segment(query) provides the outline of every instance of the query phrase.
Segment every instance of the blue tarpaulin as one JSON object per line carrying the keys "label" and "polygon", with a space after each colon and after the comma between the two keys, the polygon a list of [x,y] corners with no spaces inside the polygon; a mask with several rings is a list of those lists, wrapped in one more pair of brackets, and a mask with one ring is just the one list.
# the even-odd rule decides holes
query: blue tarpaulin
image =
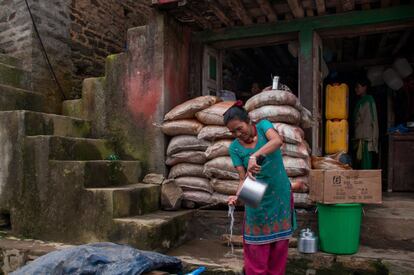
{"label": "blue tarpaulin", "polygon": [[140,274],[154,270],[162,270],[171,273],[180,273],[182,266],[181,261],[177,258],[153,252],[141,251],[125,245],[120,245],[112,243],[97,243],[92,244],[77,246],[49,253],[39,258],[18,270],[12,273],[13,275],[42,274],[98,274],[109,275],[126,274],[131,275]]}

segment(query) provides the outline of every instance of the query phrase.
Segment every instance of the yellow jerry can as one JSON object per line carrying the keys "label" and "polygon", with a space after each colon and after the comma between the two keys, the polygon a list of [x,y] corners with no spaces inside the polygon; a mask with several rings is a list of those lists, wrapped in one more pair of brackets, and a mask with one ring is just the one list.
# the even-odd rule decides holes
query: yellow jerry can
{"label": "yellow jerry can", "polygon": [[326,120],[326,127],[325,150],[325,154],[331,154],[343,151],[347,153],[348,151],[348,124],[347,120]]}
{"label": "yellow jerry can", "polygon": [[347,84],[344,83],[340,84],[336,84],[332,85],[328,84],[326,88],[326,102],[325,107],[326,119],[348,119],[348,105],[349,89]]}

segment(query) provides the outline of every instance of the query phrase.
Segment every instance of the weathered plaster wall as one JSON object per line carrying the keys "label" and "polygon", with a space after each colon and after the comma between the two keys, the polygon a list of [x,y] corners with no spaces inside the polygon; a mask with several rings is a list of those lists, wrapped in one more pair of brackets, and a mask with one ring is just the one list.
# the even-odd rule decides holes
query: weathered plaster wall
{"label": "weathered plaster wall", "polygon": [[177,23],[161,15],[154,14],[148,25],[128,30],[128,49],[127,53],[109,56],[107,60],[105,86],[105,99],[104,112],[98,110],[99,113],[104,113],[107,137],[115,141],[119,146],[120,157],[143,160],[145,172],[165,173],[165,155],[166,141],[164,135],[153,123],[162,123],[164,114],[176,105],[183,102],[188,96],[188,69],[190,32],[182,27]]}

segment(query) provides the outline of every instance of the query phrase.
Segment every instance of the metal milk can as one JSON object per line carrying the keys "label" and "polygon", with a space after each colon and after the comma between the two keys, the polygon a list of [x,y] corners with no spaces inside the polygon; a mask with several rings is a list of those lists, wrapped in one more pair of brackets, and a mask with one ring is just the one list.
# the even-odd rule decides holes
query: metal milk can
{"label": "metal milk can", "polygon": [[300,230],[300,235],[298,241],[298,251],[302,253],[316,253],[318,250],[318,237],[308,228]]}

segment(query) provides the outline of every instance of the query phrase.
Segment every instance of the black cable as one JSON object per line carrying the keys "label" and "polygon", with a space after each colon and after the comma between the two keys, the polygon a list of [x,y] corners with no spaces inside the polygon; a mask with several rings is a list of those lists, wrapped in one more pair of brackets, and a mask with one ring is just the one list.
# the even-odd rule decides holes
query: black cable
{"label": "black cable", "polygon": [[30,8],[28,3],[27,0],[25,0],[26,5],[29,12],[34,29],[37,36],[39,40],[41,46],[41,50],[44,57],[45,58],[48,65],[49,69],[52,74],[54,80],[63,99],[65,100],[67,99],[59,82],[54,71],[49,59],[45,48],[42,40],[39,33],[35,22]]}

